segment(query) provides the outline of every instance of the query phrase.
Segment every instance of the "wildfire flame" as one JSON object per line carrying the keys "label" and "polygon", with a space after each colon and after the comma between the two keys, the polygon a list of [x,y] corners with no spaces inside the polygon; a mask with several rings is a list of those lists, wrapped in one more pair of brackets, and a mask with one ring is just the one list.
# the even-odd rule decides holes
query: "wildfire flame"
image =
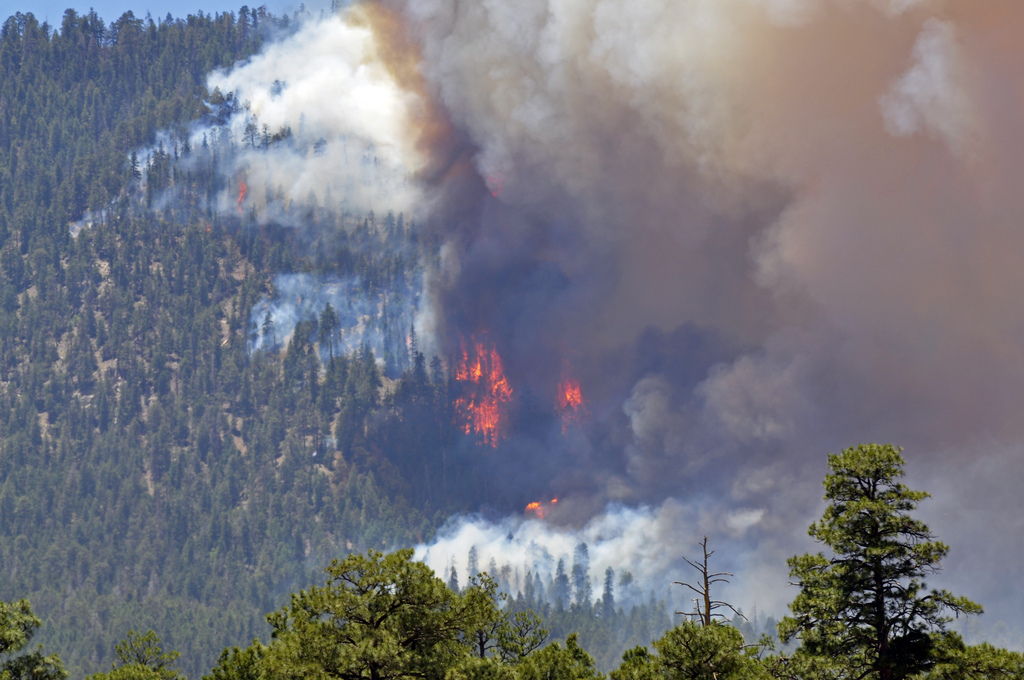
{"label": "wildfire flame", "polygon": [[577,380],[569,378],[561,382],[558,389],[557,404],[562,422],[562,432],[564,433],[570,425],[578,424],[587,416],[587,412],[580,385]]}
{"label": "wildfire flame", "polygon": [[242,207],[245,197],[247,193],[247,185],[244,180],[240,180],[239,189],[239,194],[237,200],[237,209],[240,215],[243,213],[243,207]]}
{"label": "wildfire flame", "polygon": [[499,173],[495,173],[487,176],[485,182],[493,197],[498,198],[501,194],[503,189],[504,179],[503,175]]}
{"label": "wildfire flame", "polygon": [[471,352],[462,342],[461,359],[455,371],[455,380],[463,385],[464,396],[454,401],[456,416],[466,435],[476,435],[480,442],[496,448],[503,435],[504,406],[511,401],[513,391],[505,375],[501,358],[493,346],[474,338]]}
{"label": "wildfire flame", "polygon": [[547,504],[539,502],[531,502],[526,506],[525,511],[528,514],[532,514],[540,519],[544,519],[549,510],[558,503],[558,498],[554,498]]}

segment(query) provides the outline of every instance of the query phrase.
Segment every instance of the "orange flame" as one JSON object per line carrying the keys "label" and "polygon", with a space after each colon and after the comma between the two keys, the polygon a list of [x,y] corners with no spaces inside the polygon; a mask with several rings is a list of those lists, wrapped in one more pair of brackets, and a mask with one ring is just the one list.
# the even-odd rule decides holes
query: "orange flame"
{"label": "orange flame", "polygon": [[503,408],[512,398],[512,389],[504,373],[502,361],[496,349],[474,338],[472,352],[462,343],[461,360],[455,371],[455,379],[464,385],[465,395],[455,401],[456,416],[466,435],[475,434],[481,442],[496,448],[503,435]]}
{"label": "orange flame", "polygon": [[502,194],[504,181],[503,177],[499,172],[486,177],[485,182],[493,197],[497,198]]}
{"label": "orange flame", "polygon": [[562,431],[564,434],[570,425],[578,424],[587,417],[587,412],[580,384],[577,380],[570,378],[563,381],[558,387],[558,410],[561,414],[562,424]]}
{"label": "orange flame", "polygon": [[544,519],[551,507],[557,504],[559,500],[556,498],[552,498],[549,504],[544,504],[540,502],[531,502],[526,506],[525,511],[528,514],[532,514],[540,519]]}
{"label": "orange flame", "polygon": [[244,200],[247,193],[247,185],[244,180],[240,180],[239,191],[237,202],[237,209],[240,215],[244,212],[242,206]]}

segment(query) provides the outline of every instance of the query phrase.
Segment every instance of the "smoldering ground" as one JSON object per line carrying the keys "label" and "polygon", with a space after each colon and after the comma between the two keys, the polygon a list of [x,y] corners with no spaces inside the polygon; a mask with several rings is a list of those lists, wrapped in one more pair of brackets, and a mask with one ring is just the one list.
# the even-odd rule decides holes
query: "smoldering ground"
{"label": "smoldering ground", "polygon": [[[804,528],[819,512],[825,453],[866,440],[904,444],[911,483],[937,492],[922,510],[953,549],[943,581],[1005,618],[1016,617],[1024,594],[1001,566],[1020,562],[1020,501],[1022,424],[1016,413],[1024,395],[1024,329],[1017,302],[1024,279],[1024,153],[1024,78],[1019,37],[1024,8],[1012,0],[654,0],[525,0],[517,3],[380,0],[308,28],[310,34],[268,47],[263,57],[210,81],[224,88],[249,89],[250,114],[273,125],[317,124],[324,139],[359,139],[359,149],[386,149],[384,167],[401,179],[396,204],[407,204],[443,242],[440,264],[426,276],[431,313],[421,326],[442,354],[452,354],[462,337],[486,330],[496,341],[516,388],[550,395],[563,371],[578,376],[592,407],[579,447],[557,452],[552,484],[572,489],[564,520],[583,526],[609,502],[658,507],[669,499],[689,509],[680,516],[695,536],[707,527],[728,535],[726,518],[734,515],[729,561],[779,566],[762,575],[751,567],[748,591],[779,606],[793,596],[784,590],[784,556],[807,548]],[[303,194],[332,175],[311,156],[260,166],[261,181]],[[361,201],[358,181],[313,191],[320,202]],[[388,96],[357,96],[364,78]],[[319,86],[300,87],[309,73],[323,74]],[[970,546],[971,558],[956,558],[959,545]]]}

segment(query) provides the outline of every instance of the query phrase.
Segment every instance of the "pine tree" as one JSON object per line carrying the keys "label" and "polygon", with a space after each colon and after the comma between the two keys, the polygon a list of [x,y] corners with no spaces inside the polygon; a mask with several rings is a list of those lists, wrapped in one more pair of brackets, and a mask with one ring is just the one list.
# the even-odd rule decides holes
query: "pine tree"
{"label": "pine tree", "polygon": [[928,494],[910,489],[898,481],[903,475],[904,462],[897,446],[868,444],[844,450],[841,454],[828,456],[831,473],[825,478],[825,499],[830,503],[822,519],[810,526],[809,534],[830,549],[832,555],[807,554],[789,559],[790,573],[802,590],[790,606],[793,616],[784,619],[779,628],[784,642],[798,637],[803,644],[797,656],[838,668],[838,672],[852,677],[897,680],[925,671],[936,663],[939,648],[949,640],[946,625],[951,619],[949,614],[978,614],[981,606],[943,590],[926,591],[924,576],[935,573],[949,548],[935,540],[928,527],[910,514]]}
{"label": "pine tree", "polygon": [[614,615],[615,611],[614,586],[614,571],[612,567],[608,567],[605,572],[604,588],[602,597],[603,611],[603,616],[607,619]]}
{"label": "pine tree", "polygon": [[553,597],[558,611],[564,608],[570,603],[571,589],[570,581],[566,572],[564,559],[559,559],[556,569],[556,574],[553,581]]}
{"label": "pine tree", "polygon": [[574,551],[574,560],[572,570],[572,575],[574,600],[577,605],[589,605],[592,598],[592,591],[589,573],[589,553],[587,543],[581,542],[576,547]]}
{"label": "pine tree", "polygon": [[0,678],[34,678],[40,680],[61,680],[67,676],[57,655],[43,656],[41,649],[25,654],[15,655],[26,647],[42,622],[33,614],[29,603],[24,599],[13,603],[0,602]]}

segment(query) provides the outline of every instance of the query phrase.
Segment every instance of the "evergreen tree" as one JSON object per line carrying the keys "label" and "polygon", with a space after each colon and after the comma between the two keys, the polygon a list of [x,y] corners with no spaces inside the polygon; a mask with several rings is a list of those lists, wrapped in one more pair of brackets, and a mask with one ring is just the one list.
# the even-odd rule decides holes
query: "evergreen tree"
{"label": "evergreen tree", "polygon": [[574,551],[574,557],[572,571],[572,576],[574,601],[578,605],[585,605],[589,606],[592,598],[592,589],[589,574],[589,555],[587,543],[581,542],[576,547]]}
{"label": "evergreen tree", "polygon": [[449,575],[447,585],[451,591],[458,593],[460,589],[459,584],[459,580],[456,568],[453,562],[450,566]]}
{"label": "evergreen tree", "polygon": [[517,667],[519,680],[599,680],[604,677],[596,670],[594,659],[579,645],[577,634],[572,634],[567,637],[564,648],[556,642],[549,645],[522,660]]}
{"label": "evergreen tree", "polygon": [[59,658],[55,655],[44,656],[41,648],[29,653],[20,654],[27,646],[41,622],[33,613],[30,605],[25,599],[15,602],[0,602],[0,678],[14,680],[28,679],[39,680],[61,680],[67,677]]}
{"label": "evergreen tree", "polygon": [[265,652],[261,664],[272,678],[334,677],[385,680],[414,677],[440,678],[471,651],[464,643],[490,606],[485,597],[461,597],[449,589],[425,564],[412,561],[412,549],[386,555],[373,552],[336,561],[328,568],[328,582],[293,595],[291,605],[267,617],[274,630],[274,640]]}
{"label": "evergreen tree", "polygon": [[614,571],[612,567],[608,567],[605,572],[604,586],[603,590],[602,601],[603,609],[602,613],[605,618],[610,618],[615,612],[614,585]]}
{"label": "evergreen tree", "polygon": [[910,515],[929,494],[909,489],[898,481],[903,475],[904,461],[897,446],[866,444],[829,456],[830,473],[825,480],[825,499],[829,504],[822,519],[810,526],[810,535],[829,548],[831,554],[808,554],[789,559],[791,575],[802,590],[790,606],[792,614],[778,626],[784,642],[798,637],[802,645],[797,655],[813,657],[844,677],[889,680],[908,678],[934,666],[950,634],[945,630],[951,614],[980,614],[981,606],[942,590],[927,590],[922,578],[937,571],[949,548],[935,540],[927,526]]}
{"label": "evergreen tree", "polygon": [[557,609],[562,609],[570,604],[571,596],[571,586],[569,578],[566,572],[564,559],[559,558],[556,568],[556,572],[553,583],[553,590],[552,595]]}
{"label": "evergreen tree", "polygon": [[115,646],[115,653],[117,660],[109,673],[100,673],[89,676],[89,680],[184,680],[184,677],[176,667],[176,662],[180,655],[177,651],[164,652],[159,639],[154,631],[150,630],[142,635],[131,629],[125,639]]}
{"label": "evergreen tree", "polygon": [[768,677],[765,666],[752,654],[753,650],[745,648],[742,634],[731,626],[717,622],[706,625],[695,621],[686,621],[669,631],[661,638],[652,644],[658,653],[651,660],[658,677],[664,680],[754,680]]}

